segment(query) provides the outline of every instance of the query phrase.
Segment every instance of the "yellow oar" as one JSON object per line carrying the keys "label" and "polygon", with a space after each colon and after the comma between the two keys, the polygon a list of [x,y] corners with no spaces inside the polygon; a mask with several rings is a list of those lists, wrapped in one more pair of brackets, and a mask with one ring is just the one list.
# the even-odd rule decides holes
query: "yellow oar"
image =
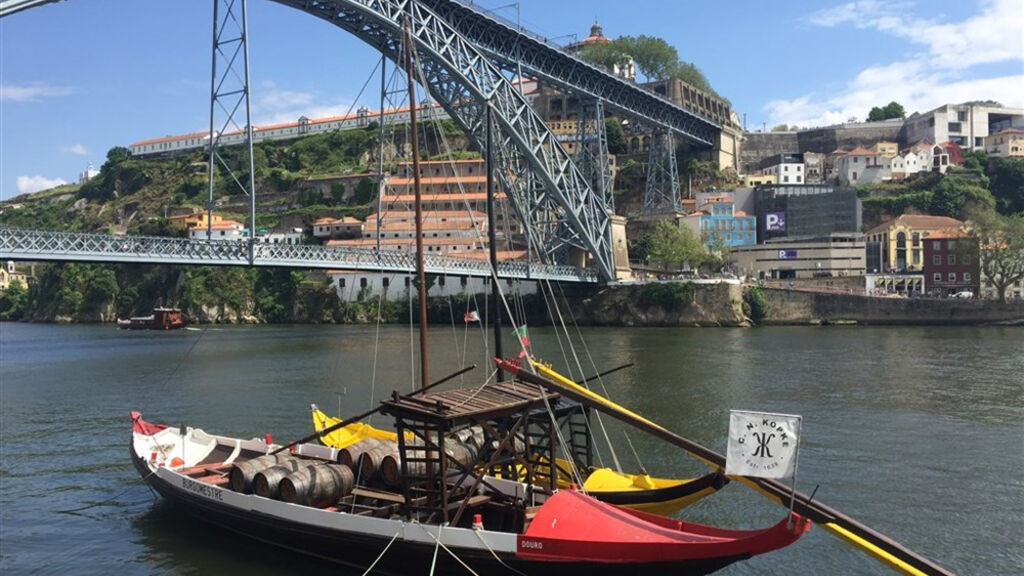
{"label": "yellow oar", "polygon": [[[897,570],[913,576],[953,576],[952,572],[902,546],[898,543],[851,518],[817,501],[813,501],[805,494],[796,492],[794,510]],[[724,469],[726,460],[722,455],[670,431],[589,390],[562,376],[545,364],[530,361],[540,375],[523,370],[518,364],[496,359],[501,368],[518,376],[521,380],[551,389],[577,401],[591,406],[619,420],[638,428],[681,448],[713,467]],[[788,504],[792,489],[774,480],[738,476],[733,477],[783,504]]]}

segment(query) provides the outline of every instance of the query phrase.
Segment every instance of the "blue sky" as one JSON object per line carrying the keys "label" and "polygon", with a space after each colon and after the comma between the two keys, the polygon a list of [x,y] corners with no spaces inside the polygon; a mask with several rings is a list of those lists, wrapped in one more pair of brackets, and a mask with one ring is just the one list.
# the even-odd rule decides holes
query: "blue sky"
{"label": "blue sky", "polygon": [[[521,23],[543,36],[586,35],[595,18],[609,37],[644,34],[662,37],[678,48],[681,58],[696,64],[753,130],[782,123],[806,126],[831,124],[866,116],[871,107],[897,100],[910,112],[968,100],[993,99],[1009,106],[1024,107],[1024,4],[1020,0],[779,2],[736,0],[726,3],[667,0],[521,0],[518,4]],[[90,162],[98,169],[110,148],[142,139],[208,129],[212,3],[208,0],[67,0],[0,18],[0,200],[73,180]],[[250,52],[255,124],[348,112],[377,62],[377,53],[329,24],[273,2],[256,0],[249,3]],[[359,103],[376,109],[377,92],[370,88]],[[498,14],[515,21],[516,7],[499,8]],[[476,5],[496,8],[507,3],[498,0],[483,0]]]}

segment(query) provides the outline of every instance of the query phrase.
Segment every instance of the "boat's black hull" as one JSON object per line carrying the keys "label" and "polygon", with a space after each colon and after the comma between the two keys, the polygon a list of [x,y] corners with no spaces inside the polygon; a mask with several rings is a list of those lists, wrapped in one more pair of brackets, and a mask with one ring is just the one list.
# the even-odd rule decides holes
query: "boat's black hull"
{"label": "boat's black hull", "polygon": [[[430,574],[436,547],[396,539],[387,552],[381,556],[391,539],[315,526],[257,512],[244,510],[190,493],[152,473],[145,461],[132,452],[133,463],[146,482],[165,498],[192,516],[252,539],[314,557],[354,568],[365,569],[379,559],[372,573],[409,576]],[[664,574],[707,574],[746,557],[717,558],[706,562],[670,563],[616,564],[576,562],[544,562],[524,560],[509,554],[496,554],[483,549],[457,549],[458,561],[443,549],[436,549],[436,565],[433,574],[469,574],[463,563],[478,574],[525,574],[531,576],[566,576],[574,574],[618,576],[634,575],[643,570],[664,570]]]}

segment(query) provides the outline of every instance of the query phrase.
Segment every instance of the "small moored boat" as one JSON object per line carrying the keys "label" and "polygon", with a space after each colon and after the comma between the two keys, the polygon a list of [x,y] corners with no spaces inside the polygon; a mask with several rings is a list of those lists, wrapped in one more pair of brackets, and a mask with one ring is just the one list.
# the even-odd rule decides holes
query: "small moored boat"
{"label": "small moored boat", "polygon": [[183,328],[187,326],[187,321],[180,309],[172,308],[156,307],[151,315],[142,317],[132,317],[128,319],[117,319],[118,328],[125,329],[170,330]]}

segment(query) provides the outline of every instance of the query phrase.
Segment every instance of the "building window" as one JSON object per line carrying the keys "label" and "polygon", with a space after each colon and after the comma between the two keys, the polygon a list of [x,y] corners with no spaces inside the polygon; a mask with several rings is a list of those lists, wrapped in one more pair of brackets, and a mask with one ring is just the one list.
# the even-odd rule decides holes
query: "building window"
{"label": "building window", "polygon": [[[941,251],[942,249],[942,244],[940,240],[937,240],[933,241],[933,250],[937,251]],[[941,258],[940,256],[936,256],[937,258]],[[936,262],[937,265],[941,262]]]}
{"label": "building window", "polygon": [[916,232],[912,233],[912,246],[916,248],[916,247],[920,246],[920,234],[919,232]]}
{"label": "building window", "polygon": [[933,255],[933,265],[937,266],[942,264],[942,256],[938,254],[934,254],[936,255]]}
{"label": "building window", "polygon": [[954,254],[949,254],[947,258],[947,264],[950,265],[955,265],[956,263],[956,255]]}
{"label": "building window", "polygon": [[442,276],[438,278],[438,285],[443,287],[444,285],[445,287],[446,278],[443,276]]}
{"label": "building window", "polygon": [[957,122],[950,122],[948,125],[948,131],[951,133],[961,133],[961,123]]}
{"label": "building window", "polygon": [[956,282],[956,274],[955,272],[951,272],[949,273],[948,274],[948,278],[949,282]]}
{"label": "building window", "polygon": [[382,280],[382,287],[384,288],[388,288],[390,284],[390,278],[388,277],[383,277]]}
{"label": "building window", "polygon": [[963,275],[963,281],[966,282],[970,282],[971,280],[971,273],[969,272],[964,272]]}
{"label": "building window", "polygon": [[340,278],[338,281],[339,288],[345,288],[346,286],[346,279],[344,278]]}
{"label": "building window", "polygon": [[912,258],[914,266],[922,264],[921,263],[921,252],[918,250],[913,250],[912,253]]}
{"label": "building window", "polygon": [[857,179],[857,173],[855,170],[852,174],[852,181],[856,181]]}
{"label": "building window", "polygon": [[941,282],[942,277],[941,273],[933,273],[933,281],[936,282]]}
{"label": "building window", "polygon": [[362,288],[366,288],[368,284],[367,278],[361,278],[360,281],[360,287]]}

